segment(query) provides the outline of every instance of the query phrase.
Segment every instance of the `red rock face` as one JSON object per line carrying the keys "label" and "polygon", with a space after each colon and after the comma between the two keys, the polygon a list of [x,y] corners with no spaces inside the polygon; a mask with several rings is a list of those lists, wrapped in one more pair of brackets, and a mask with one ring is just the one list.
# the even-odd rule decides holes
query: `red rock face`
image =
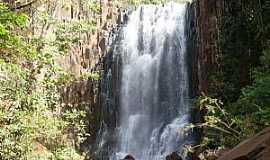
{"label": "red rock face", "polygon": [[218,69],[218,56],[219,50],[218,43],[218,19],[221,15],[223,8],[223,0],[195,0],[193,5],[195,22],[194,26],[196,31],[197,37],[196,55],[195,60],[193,66],[196,73],[193,73],[193,76],[197,77],[197,92],[200,93],[202,92],[207,93],[209,84],[208,77],[209,73]]}
{"label": "red rock face", "polygon": [[[67,55],[58,58],[57,62],[67,71],[73,74],[77,78],[84,74],[84,73],[88,73],[102,70],[103,64],[102,65],[103,59],[106,55],[106,43],[108,34],[116,24],[121,11],[118,7],[114,5],[112,0],[104,0],[100,2],[101,4],[101,12],[100,16],[95,13],[87,13],[79,8],[72,7],[67,10],[61,8],[57,8],[56,15],[59,19],[62,19],[66,21],[82,19],[94,19],[96,23],[98,29],[94,32],[83,33],[80,35],[81,41],[77,44],[73,46]],[[96,98],[97,94],[96,90],[98,86],[97,82],[91,81],[85,81],[83,82],[75,82],[68,86],[63,87],[61,91],[62,95],[63,102],[66,104],[70,104],[75,105],[82,103],[91,104],[91,106],[94,106],[96,102]]]}
{"label": "red rock face", "polygon": [[218,159],[219,160],[270,160],[270,128],[266,128],[266,129],[254,136],[241,143],[230,151],[228,152]]}
{"label": "red rock face", "polygon": [[101,62],[106,53],[105,51],[106,49],[105,42],[106,44],[106,36],[111,30],[114,24],[116,24],[118,16],[120,13],[118,7],[113,5],[112,0],[102,0],[101,3],[101,15],[99,16],[95,14],[87,15],[89,14],[84,14],[84,11],[80,11],[80,8],[72,8],[72,13],[69,9],[68,11],[59,9],[57,16],[64,20],[77,19],[81,19],[79,18],[85,19],[89,18],[94,19],[97,25],[97,31],[93,32],[89,31],[89,33],[85,33],[80,35],[81,39],[81,43],[77,45],[73,46],[69,53],[65,56],[59,58],[59,64],[66,70],[72,73],[77,77],[84,73],[92,71],[99,70],[101,66]]}

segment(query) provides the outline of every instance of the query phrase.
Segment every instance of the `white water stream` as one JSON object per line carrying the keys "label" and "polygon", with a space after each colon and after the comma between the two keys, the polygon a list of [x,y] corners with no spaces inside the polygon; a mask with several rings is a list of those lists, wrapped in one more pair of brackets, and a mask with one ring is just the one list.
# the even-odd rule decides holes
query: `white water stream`
{"label": "white water stream", "polygon": [[111,157],[111,159],[121,159],[128,154],[134,156],[136,160],[164,160],[165,156],[175,151],[180,151],[181,147],[185,142],[184,135],[180,132],[189,120],[189,110],[190,106],[187,99],[189,98],[189,86],[187,69],[186,50],[185,25],[185,15],[186,5],[171,2],[162,6],[147,5],[138,7],[129,17],[127,24],[124,28],[123,32],[124,38],[120,43],[121,47],[121,54],[123,62],[120,99],[120,120],[116,151]]}

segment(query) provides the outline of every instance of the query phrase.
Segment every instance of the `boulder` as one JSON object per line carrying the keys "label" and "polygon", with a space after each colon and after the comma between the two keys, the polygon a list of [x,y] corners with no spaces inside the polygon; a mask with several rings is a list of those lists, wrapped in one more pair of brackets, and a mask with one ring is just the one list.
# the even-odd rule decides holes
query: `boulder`
{"label": "boulder", "polygon": [[166,160],[183,160],[176,152],[172,152],[170,155],[166,156]]}
{"label": "boulder", "polygon": [[270,160],[270,127],[264,130],[253,137],[250,138],[241,143],[237,146],[219,158],[217,159],[220,160]]}

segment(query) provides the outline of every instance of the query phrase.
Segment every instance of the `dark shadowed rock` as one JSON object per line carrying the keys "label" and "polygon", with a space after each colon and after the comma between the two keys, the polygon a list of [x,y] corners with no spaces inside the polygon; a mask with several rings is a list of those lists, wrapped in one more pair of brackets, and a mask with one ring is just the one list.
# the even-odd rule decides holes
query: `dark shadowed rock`
{"label": "dark shadowed rock", "polygon": [[183,160],[176,152],[172,152],[170,155],[166,156],[166,160]]}
{"label": "dark shadowed rock", "polygon": [[135,160],[135,158],[133,156],[129,155],[125,156],[126,157],[122,160]]}

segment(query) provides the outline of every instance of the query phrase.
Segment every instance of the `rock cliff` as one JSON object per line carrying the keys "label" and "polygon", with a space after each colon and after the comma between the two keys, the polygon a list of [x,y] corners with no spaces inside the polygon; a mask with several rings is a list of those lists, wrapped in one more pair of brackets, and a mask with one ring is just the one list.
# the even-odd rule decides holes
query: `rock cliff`
{"label": "rock cliff", "polygon": [[[74,19],[85,19],[90,18],[94,19],[97,29],[80,35],[81,39],[79,43],[73,46],[67,55],[59,58],[58,62],[65,70],[70,72],[78,78],[84,74],[91,73],[95,73],[102,74],[103,66],[104,68],[103,61],[107,54],[106,49],[106,44],[108,40],[109,34],[115,26],[121,14],[121,9],[117,6],[115,6],[112,0],[104,0],[100,2],[100,14],[86,12],[81,8],[70,7],[69,10],[58,9],[56,15],[61,19],[66,21]],[[96,110],[98,103],[99,81],[93,80],[80,80],[62,88],[62,99],[64,103],[73,105],[78,106],[82,104],[88,106],[89,113],[88,114],[88,119],[92,131],[93,117],[92,115]]]}
{"label": "rock cliff", "polygon": [[194,0],[190,6],[190,13],[192,17],[189,26],[189,39],[193,42],[189,45],[192,52],[192,64],[191,62],[192,73],[193,89],[196,95],[203,93],[201,92],[207,93],[209,84],[209,73],[218,69],[219,65],[219,49],[218,44],[219,32],[219,28],[218,23],[224,7],[224,0]]}

